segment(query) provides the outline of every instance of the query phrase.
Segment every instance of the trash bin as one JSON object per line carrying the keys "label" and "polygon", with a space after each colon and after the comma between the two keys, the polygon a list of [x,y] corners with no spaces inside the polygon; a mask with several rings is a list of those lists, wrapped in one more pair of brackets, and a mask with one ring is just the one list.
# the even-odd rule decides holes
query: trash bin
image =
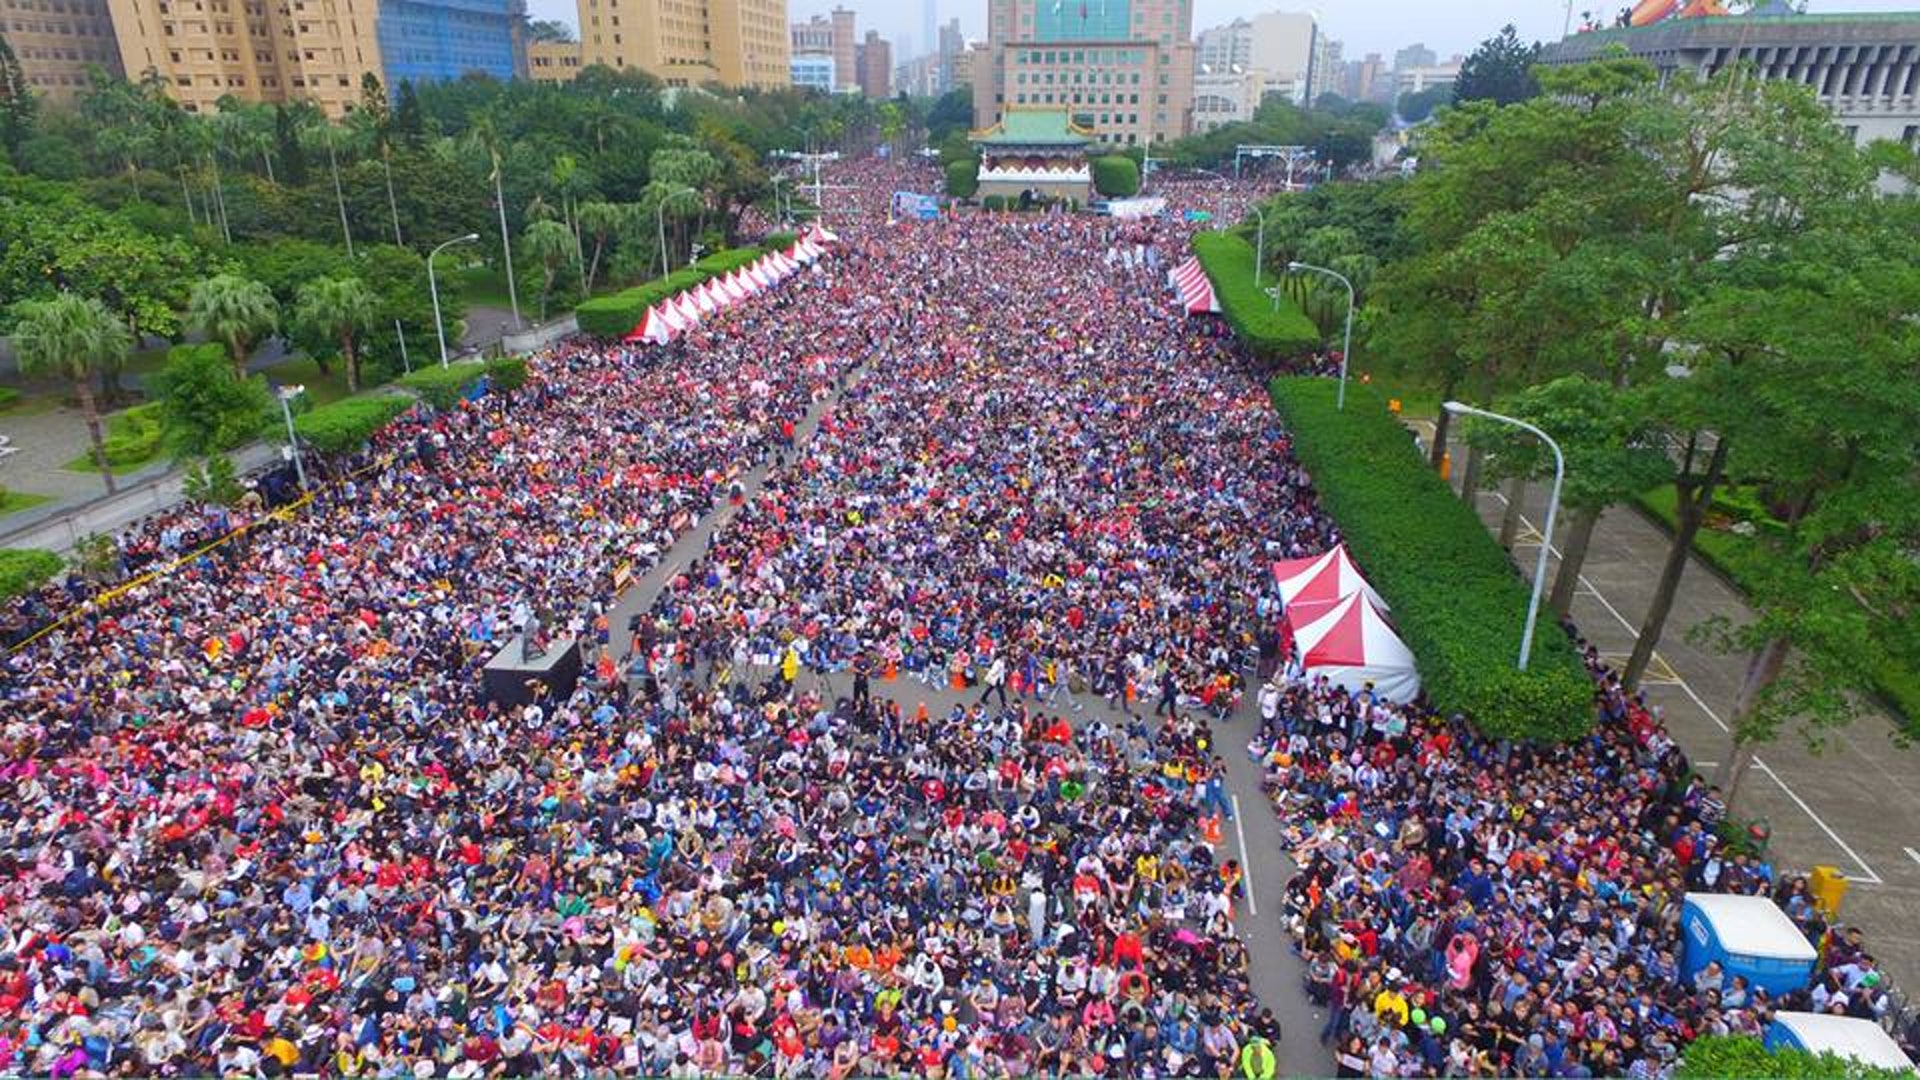
{"label": "trash bin", "polygon": [[1845,874],[1832,866],[1815,866],[1809,876],[1809,891],[1818,909],[1829,920],[1837,918],[1841,904],[1850,884]]}

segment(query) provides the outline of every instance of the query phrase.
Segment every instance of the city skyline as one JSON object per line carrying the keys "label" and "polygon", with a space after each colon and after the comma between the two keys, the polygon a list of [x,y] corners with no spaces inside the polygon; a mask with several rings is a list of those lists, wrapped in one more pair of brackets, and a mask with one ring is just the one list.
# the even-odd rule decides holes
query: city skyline
{"label": "city skyline", "polygon": [[[1492,5],[1455,0],[1378,0],[1363,6],[1268,0],[1194,0],[1193,26],[1196,31],[1271,10],[1317,12],[1328,35],[1344,44],[1346,59],[1358,59],[1373,51],[1390,59],[1395,49],[1422,42],[1444,59],[1455,53],[1465,54],[1511,21],[1524,40],[1558,40],[1568,9],[1563,0],[1500,0]],[[841,0],[789,0],[789,20],[799,22],[841,6],[856,11],[862,35],[871,28],[895,44],[896,64],[929,52],[922,30],[923,10],[921,2]],[[938,23],[958,17],[969,40],[985,37],[986,0],[935,0]],[[1912,10],[1917,0],[1809,0],[1809,10],[1818,13]],[[531,18],[557,20],[573,27],[577,21],[574,0],[528,0]],[[1576,22],[1582,10],[1613,11],[1627,5],[1625,0],[1575,0],[1572,9]],[[912,42],[910,53],[901,43]]]}

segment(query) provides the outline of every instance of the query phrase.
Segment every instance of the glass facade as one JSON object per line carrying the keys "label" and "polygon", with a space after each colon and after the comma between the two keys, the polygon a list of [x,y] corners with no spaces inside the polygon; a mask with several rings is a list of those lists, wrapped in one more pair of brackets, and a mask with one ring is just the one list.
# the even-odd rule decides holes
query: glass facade
{"label": "glass facade", "polygon": [[1123,41],[1132,38],[1131,0],[1038,0],[1031,40],[1039,42],[1106,41]]}
{"label": "glass facade", "polygon": [[378,10],[377,33],[387,85],[393,87],[404,81],[448,81],[476,71],[503,81],[514,78],[520,69],[517,55],[525,9],[523,0],[382,0]]}

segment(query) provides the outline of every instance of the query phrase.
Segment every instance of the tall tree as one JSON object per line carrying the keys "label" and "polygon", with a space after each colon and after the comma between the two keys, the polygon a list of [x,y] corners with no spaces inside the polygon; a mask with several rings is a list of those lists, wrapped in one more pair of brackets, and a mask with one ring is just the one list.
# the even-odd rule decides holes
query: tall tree
{"label": "tall tree", "polygon": [[19,60],[4,37],[0,35],[0,147],[9,156],[17,155],[21,145],[32,131],[38,104],[37,98],[31,90]]}
{"label": "tall tree", "polygon": [[359,337],[372,326],[377,300],[367,286],[356,277],[323,278],[307,283],[298,290],[293,320],[311,335],[328,337],[337,342],[346,367],[349,391],[356,394],[360,388],[360,359],[356,348]]}
{"label": "tall tree", "polygon": [[508,287],[510,303],[516,327],[523,325],[520,312],[513,263],[511,240],[506,214],[506,201],[503,184],[503,152],[505,141],[493,116],[489,114],[482,114],[475,119],[468,133],[466,145],[473,152],[481,156],[489,166],[489,180],[494,188],[494,203],[503,253],[502,263]]}
{"label": "tall tree", "polygon": [[1498,105],[1508,105],[1536,96],[1541,90],[1532,72],[1541,50],[1540,43],[1524,44],[1519,39],[1514,25],[1508,24],[1494,37],[1484,40],[1463,62],[1453,86],[1452,100],[1461,103],[1487,99]]}
{"label": "tall tree", "polygon": [[349,139],[349,133],[332,123],[314,107],[302,116],[296,137],[303,148],[324,155],[328,165],[344,245],[349,258],[354,255],[354,244],[340,172],[340,156]]}
{"label": "tall tree", "polygon": [[187,323],[189,327],[224,345],[236,377],[244,379],[252,349],[278,329],[279,306],[269,288],[260,282],[230,273],[222,273],[202,281],[194,287],[189,304]]}
{"label": "tall tree", "polygon": [[592,254],[582,281],[582,298],[590,296],[595,285],[603,253],[608,239],[620,231],[623,219],[631,214],[631,208],[623,204],[600,201],[589,201],[580,205],[579,214],[582,229],[593,239]]}
{"label": "tall tree", "polygon": [[540,318],[544,322],[547,316],[548,304],[556,277],[561,267],[574,258],[575,250],[572,234],[564,224],[552,220],[541,220],[530,223],[523,237],[523,250],[539,260],[543,274],[542,289],[540,299]]}
{"label": "tall tree", "polygon": [[160,401],[165,442],[175,457],[201,457],[236,448],[259,435],[262,419],[270,406],[270,399],[261,379],[237,374],[219,345],[175,345],[154,382],[155,397]]}
{"label": "tall tree", "polygon": [[371,147],[381,162],[385,190],[395,244],[405,246],[394,187],[392,163],[393,121],[386,92],[377,75],[366,71],[361,80],[361,107],[348,119],[358,128],[361,143]]}
{"label": "tall tree", "polygon": [[30,376],[64,378],[71,384],[80,405],[94,455],[108,493],[116,492],[116,483],[106,455],[100,414],[93,387],[95,376],[104,369],[117,368],[133,350],[133,338],[125,323],[101,301],[64,291],[51,299],[19,302],[14,308],[13,346],[22,372]]}

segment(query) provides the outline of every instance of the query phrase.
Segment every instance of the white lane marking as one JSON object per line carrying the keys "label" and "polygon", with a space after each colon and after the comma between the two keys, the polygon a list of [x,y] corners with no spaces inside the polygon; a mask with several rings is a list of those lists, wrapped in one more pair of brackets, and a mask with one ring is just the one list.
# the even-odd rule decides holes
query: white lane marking
{"label": "white lane marking", "polygon": [[1917,863],[1920,863],[1920,852],[1916,852],[1914,848],[1910,847],[1903,847],[1903,851],[1907,854],[1909,858],[1913,860]]}
{"label": "white lane marking", "polygon": [[[1854,880],[1862,884],[1884,884],[1884,879],[1848,844],[1812,808],[1781,776],[1756,755],[1753,762],[1755,768],[1772,779],[1789,798],[1863,871],[1864,875]],[[1671,685],[1676,685],[1693,701],[1698,708],[1724,732],[1731,730],[1725,722],[1674,669],[1675,677]],[[1582,574],[1578,580],[1622,627],[1637,637],[1638,628],[1624,617],[1612,603]],[[1489,491],[1480,493],[1491,495],[1505,504],[1507,500],[1503,492]],[[1549,542],[1548,549],[1557,559],[1560,555],[1559,550]]]}
{"label": "white lane marking", "polygon": [[1255,894],[1253,869],[1244,837],[1241,809],[1236,793],[1229,796],[1233,806],[1236,836],[1241,855],[1243,874],[1242,878],[1251,916],[1259,916]]}

